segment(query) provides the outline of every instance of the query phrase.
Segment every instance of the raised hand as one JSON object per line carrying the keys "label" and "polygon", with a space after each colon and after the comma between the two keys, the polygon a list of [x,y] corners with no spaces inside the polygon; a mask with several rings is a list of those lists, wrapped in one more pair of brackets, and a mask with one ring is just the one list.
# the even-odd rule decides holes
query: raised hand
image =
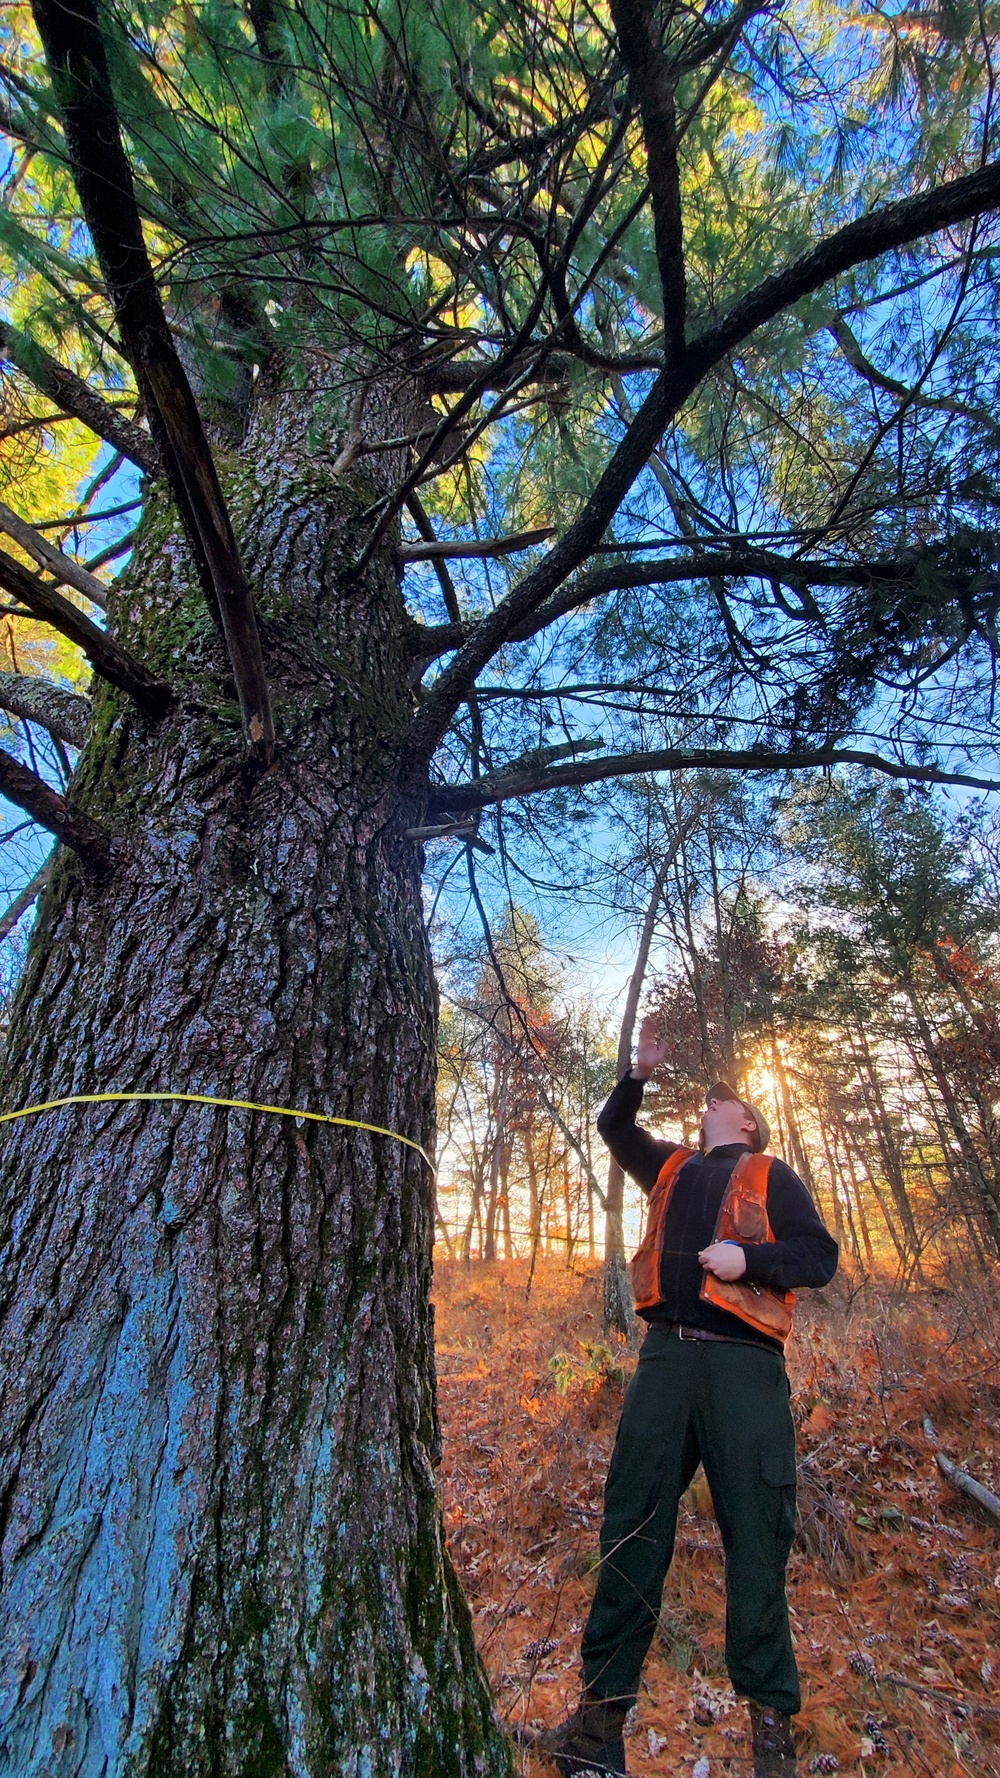
{"label": "raised hand", "polygon": [[648,1079],[654,1071],[666,1058],[668,1051],[668,1043],[658,1041],[655,1022],[651,1016],[647,1016],[640,1025],[636,1054],[636,1061],[631,1070],[633,1077],[642,1080]]}

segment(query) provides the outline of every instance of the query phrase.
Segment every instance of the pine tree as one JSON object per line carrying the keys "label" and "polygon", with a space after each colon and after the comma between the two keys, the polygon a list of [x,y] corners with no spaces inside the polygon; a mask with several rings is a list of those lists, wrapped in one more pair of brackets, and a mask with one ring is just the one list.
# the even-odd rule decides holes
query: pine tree
{"label": "pine tree", "polygon": [[[37,1],[5,10],[1,123],[11,146],[0,225],[8,313],[0,323],[13,438],[52,458],[55,479],[9,487],[0,573],[12,617],[66,638],[94,670],[91,700],[41,679],[30,719],[81,752],[67,788],[11,752],[0,757],[0,791],[61,842],[43,893],[7,1046],[2,1103],[16,1107],[75,1093],[192,1092],[331,1113],[428,1145],[433,1133],[435,1004],[421,896],[423,843],[474,828],[481,810],[549,790],[555,828],[575,787],[619,775],[717,763],[800,766],[865,753],[863,717],[895,678],[933,716],[934,662],[968,662],[972,723],[995,619],[995,340],[989,218],[1000,204],[1000,164],[990,158],[989,10],[948,9],[915,32],[811,7],[492,4],[447,0]],[[2,1772],[22,1778],[313,1778],[503,1772],[509,1764],[444,1543],[434,1481],[430,1178],[417,1151],[381,1134],[208,1106],[136,1102],[60,1110],[8,1127],[4,1138],[0,1358]],[[139,517],[118,579],[49,544],[45,488],[74,503],[89,439],[141,472]],[[611,753],[539,714],[585,668],[616,737]],[[933,779],[949,766],[892,756],[884,768]]]}

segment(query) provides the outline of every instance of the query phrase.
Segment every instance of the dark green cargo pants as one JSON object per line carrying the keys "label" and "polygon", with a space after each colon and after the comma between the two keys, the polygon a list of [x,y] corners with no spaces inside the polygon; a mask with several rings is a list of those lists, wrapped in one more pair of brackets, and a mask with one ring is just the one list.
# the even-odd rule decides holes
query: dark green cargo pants
{"label": "dark green cargo pants", "polygon": [[776,1353],[742,1344],[686,1341],[654,1324],[648,1333],[624,1405],[606,1487],[597,1590],[582,1641],[584,1683],[596,1697],[633,1698],[637,1691],[642,1664],[657,1624],[664,1580],[673,1552],[678,1503],[701,1460],[708,1478],[725,1552],[727,1669],[736,1692],[785,1713],[798,1712],[801,1702],[784,1590],[784,1573],[795,1525],[795,1451],[784,1360]]}

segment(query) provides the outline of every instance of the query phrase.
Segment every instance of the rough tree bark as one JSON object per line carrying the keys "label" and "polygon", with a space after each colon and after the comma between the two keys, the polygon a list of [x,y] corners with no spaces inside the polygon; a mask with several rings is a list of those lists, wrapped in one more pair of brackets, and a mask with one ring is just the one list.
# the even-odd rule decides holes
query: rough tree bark
{"label": "rough tree bark", "polygon": [[[433,1205],[426,1167],[413,1151],[380,1136],[210,1108],[137,1104],[66,1109],[4,1131],[0,1290],[0,1771],[8,1778],[271,1778],[504,1773],[509,1765],[445,1546],[433,1471],[436,1437],[430,1284]],[[277,764],[251,786],[242,777],[239,715],[217,635],[165,499],[147,513],[126,590],[112,600],[111,627],[178,687],[178,704],[156,724],[104,685],[72,794],[124,843],[115,872],[99,885],[61,852],[43,899],[17,1007],[2,1092],[7,1107],[75,1091],[184,1089],[332,1112],[390,1127],[427,1145],[432,1137],[436,1005],[421,908],[418,849],[401,834],[415,812],[400,803],[399,747],[412,715],[397,561],[385,546],[359,581],[350,571],[371,486],[349,489],[307,459],[303,421],[275,402],[226,488],[262,617],[280,731]]]}

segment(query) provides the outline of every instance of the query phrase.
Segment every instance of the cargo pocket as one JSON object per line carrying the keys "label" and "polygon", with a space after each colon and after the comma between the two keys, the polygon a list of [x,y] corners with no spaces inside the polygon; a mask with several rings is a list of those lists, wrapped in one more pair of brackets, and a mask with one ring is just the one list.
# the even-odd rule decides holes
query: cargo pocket
{"label": "cargo pocket", "polygon": [[772,1523],[774,1527],[776,1555],[780,1562],[786,1561],[794,1537],[796,1518],[796,1472],[794,1452],[778,1452],[766,1451],[761,1453],[760,1462],[762,1478],[773,1505]]}

